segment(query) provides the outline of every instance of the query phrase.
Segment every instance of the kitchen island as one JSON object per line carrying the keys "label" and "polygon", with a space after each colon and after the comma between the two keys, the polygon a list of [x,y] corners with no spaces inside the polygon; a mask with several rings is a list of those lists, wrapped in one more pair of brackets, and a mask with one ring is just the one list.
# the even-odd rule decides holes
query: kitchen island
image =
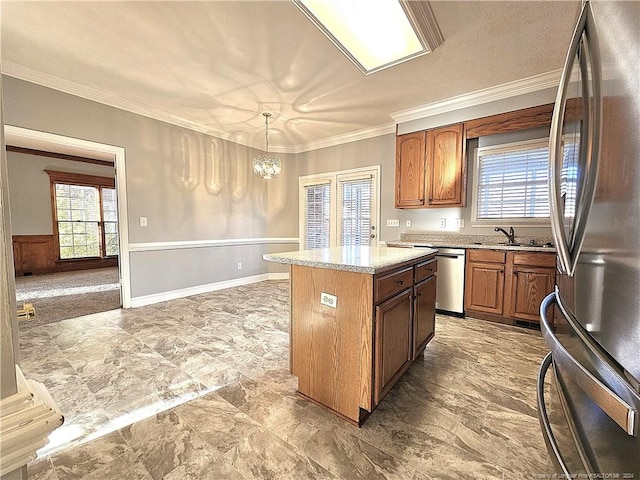
{"label": "kitchen island", "polygon": [[290,303],[290,370],[298,379],[298,394],[332,411],[350,422],[361,425],[412,363],[421,354],[435,333],[436,249],[415,249],[384,247],[337,247],[263,255],[266,260],[290,265],[291,298]]}

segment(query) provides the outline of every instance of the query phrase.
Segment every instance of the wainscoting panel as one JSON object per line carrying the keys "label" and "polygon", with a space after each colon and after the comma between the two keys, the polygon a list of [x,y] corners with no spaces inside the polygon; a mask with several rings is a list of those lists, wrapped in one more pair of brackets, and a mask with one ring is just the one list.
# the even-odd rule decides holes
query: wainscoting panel
{"label": "wainscoting panel", "polygon": [[58,260],[58,256],[53,235],[14,235],[12,238],[13,243],[14,265],[16,276],[35,274],[39,274],[109,267],[113,267],[118,265],[118,257],[100,258],[93,258],[70,260]]}
{"label": "wainscoting panel", "polygon": [[53,235],[13,235],[13,249],[15,270],[17,275],[23,275],[26,273],[43,273],[55,270],[55,244]]}

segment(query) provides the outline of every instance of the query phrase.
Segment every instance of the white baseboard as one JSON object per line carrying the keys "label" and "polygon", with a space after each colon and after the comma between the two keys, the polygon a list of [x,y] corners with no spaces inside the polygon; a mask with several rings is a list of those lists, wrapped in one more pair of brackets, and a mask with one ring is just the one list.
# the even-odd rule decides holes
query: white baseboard
{"label": "white baseboard", "polygon": [[131,308],[139,307],[176,299],[215,291],[233,287],[255,283],[268,280],[289,280],[289,273],[269,273],[246,277],[225,281],[191,287],[148,295],[131,298]]}

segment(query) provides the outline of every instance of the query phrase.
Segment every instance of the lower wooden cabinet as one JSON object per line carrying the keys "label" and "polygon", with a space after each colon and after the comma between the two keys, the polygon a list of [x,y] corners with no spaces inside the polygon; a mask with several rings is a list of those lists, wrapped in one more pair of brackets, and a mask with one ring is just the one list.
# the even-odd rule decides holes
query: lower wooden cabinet
{"label": "lower wooden cabinet", "polygon": [[412,360],[415,360],[424,350],[427,344],[435,336],[435,313],[436,277],[432,276],[414,286],[414,312],[413,331]]}
{"label": "lower wooden cabinet", "polygon": [[412,347],[411,343],[412,333],[412,289],[408,289],[400,294],[384,302],[376,307],[375,355],[377,359],[376,374],[375,403],[379,402],[388,392],[409,366],[412,360]]}
{"label": "lower wooden cabinet", "polygon": [[[539,308],[544,296],[553,291],[555,280],[555,254],[540,252],[484,250],[468,250],[467,255],[465,297],[465,309],[470,316],[474,315],[492,320],[514,323],[519,320],[529,322],[540,323]],[[549,318],[554,319],[551,311]]]}
{"label": "lower wooden cabinet", "polygon": [[432,258],[418,264],[375,276],[374,283],[375,316],[374,341],[374,406],[380,402],[411,364],[424,350],[429,341],[435,336],[435,304],[437,261]]}
{"label": "lower wooden cabinet", "polygon": [[[554,254],[522,252],[513,252],[508,255],[506,267],[506,279],[505,316],[531,322],[540,322],[539,308],[542,301],[554,288],[556,271],[555,266],[556,259]],[[549,321],[553,322],[553,311],[548,314]]]}
{"label": "lower wooden cabinet", "polygon": [[465,310],[481,312],[502,316],[504,307],[505,251],[481,250],[468,250],[465,277]]}

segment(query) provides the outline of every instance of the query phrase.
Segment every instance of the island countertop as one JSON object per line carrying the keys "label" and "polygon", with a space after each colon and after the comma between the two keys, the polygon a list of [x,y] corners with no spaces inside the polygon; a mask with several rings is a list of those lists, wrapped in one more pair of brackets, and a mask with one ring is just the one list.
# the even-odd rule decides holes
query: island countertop
{"label": "island countertop", "polygon": [[413,263],[422,257],[426,258],[436,253],[438,249],[430,248],[418,248],[351,246],[316,249],[286,252],[262,255],[264,260],[280,263],[363,273],[376,274],[390,270],[406,264]]}

